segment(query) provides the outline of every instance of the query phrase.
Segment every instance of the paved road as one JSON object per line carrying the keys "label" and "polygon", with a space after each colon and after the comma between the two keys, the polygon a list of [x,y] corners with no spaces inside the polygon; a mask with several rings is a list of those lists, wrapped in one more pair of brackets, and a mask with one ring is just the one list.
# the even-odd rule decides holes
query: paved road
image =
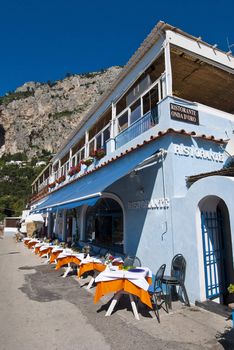
{"label": "paved road", "polygon": [[85,283],[85,279],[79,284],[75,276],[70,276],[64,279],[61,277],[62,271],[55,271],[53,266],[44,264],[42,259],[36,256],[21,243],[15,243],[11,237],[6,237],[0,240],[0,350],[7,350],[54,350],[67,349],[90,350],[167,349],[201,349],[223,349],[222,345],[216,339],[218,332],[222,332],[227,323],[223,318],[194,308],[180,308],[168,315],[162,311],[161,324],[157,323],[156,319],[144,309],[141,309],[141,321],[135,321],[126,300],[122,302],[119,309],[110,317],[105,317],[106,305],[102,303],[93,305],[93,291],[89,292],[81,285]]}

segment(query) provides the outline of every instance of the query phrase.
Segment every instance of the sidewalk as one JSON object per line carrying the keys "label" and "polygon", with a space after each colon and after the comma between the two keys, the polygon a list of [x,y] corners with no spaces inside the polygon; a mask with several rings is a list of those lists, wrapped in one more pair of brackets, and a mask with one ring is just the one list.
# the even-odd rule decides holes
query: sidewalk
{"label": "sidewalk", "polygon": [[144,307],[139,308],[140,321],[135,320],[128,302],[128,298],[124,298],[115,312],[109,317],[105,317],[106,304],[110,299],[111,295],[105,296],[99,304],[93,305],[93,296],[95,288],[88,291],[85,287],[90,278],[78,280],[76,276],[61,277],[63,270],[55,271],[53,266],[44,264],[44,260],[36,256],[21,243],[15,243],[12,237],[4,237],[0,242],[0,277],[1,281],[0,290],[0,327],[1,350],[21,350],[36,349],[51,350],[82,349],[97,350],[116,349],[120,350],[165,349],[177,350],[198,349],[234,349],[233,331],[230,327],[232,322],[220,316],[201,309],[197,307],[184,307],[179,303],[173,303],[173,310],[167,314],[164,310],[160,310],[161,324],[158,323],[153,313],[148,313]]}

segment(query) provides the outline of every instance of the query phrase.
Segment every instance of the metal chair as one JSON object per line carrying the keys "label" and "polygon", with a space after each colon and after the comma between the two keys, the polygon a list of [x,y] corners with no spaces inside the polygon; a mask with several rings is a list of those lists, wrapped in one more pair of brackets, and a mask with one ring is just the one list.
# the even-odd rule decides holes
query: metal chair
{"label": "metal chair", "polygon": [[124,267],[129,266],[137,267],[141,267],[141,262],[139,258],[135,256],[126,256],[124,260],[124,264],[123,262]]}
{"label": "metal chair", "polygon": [[[162,284],[163,279],[166,266],[166,264],[162,264],[164,265],[161,265],[156,274],[154,278],[153,284],[149,287],[148,291],[152,299],[155,308],[154,309],[155,314],[159,323],[160,323],[159,310],[162,307],[168,314],[168,304],[167,299],[163,291]],[[164,309],[163,304],[165,304],[165,308]]]}
{"label": "metal chair", "polygon": [[[167,295],[169,295],[169,300],[168,304],[171,309],[172,291],[175,291],[177,286],[179,287],[178,294],[180,298],[183,302],[184,301],[187,306],[190,306],[190,304],[186,289],[184,283],[185,279],[186,265],[186,261],[183,255],[182,254],[178,254],[173,257],[171,265],[171,276],[164,276],[162,280],[162,283],[166,284]],[[167,290],[170,289],[170,291]]]}

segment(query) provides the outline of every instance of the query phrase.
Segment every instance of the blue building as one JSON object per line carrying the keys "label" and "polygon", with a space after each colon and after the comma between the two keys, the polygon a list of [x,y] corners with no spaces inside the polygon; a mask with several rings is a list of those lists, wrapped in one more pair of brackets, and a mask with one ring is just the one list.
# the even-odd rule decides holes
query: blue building
{"label": "blue building", "polygon": [[32,184],[34,198],[31,203],[31,210],[43,212],[47,219],[49,236],[55,235],[62,240],[88,242],[95,247],[106,247],[119,252],[137,255],[144,265],[156,271],[161,264],[166,263],[169,274],[172,256],[181,252],[187,260],[186,285],[191,302],[211,299],[223,303],[228,303],[227,286],[234,281],[233,260],[234,225],[234,171],[233,165],[234,142],[234,59],[230,52],[226,53],[207,43],[163,22],[159,22],[128,62],[112,86],[79,124],[77,128],[45,169]]}

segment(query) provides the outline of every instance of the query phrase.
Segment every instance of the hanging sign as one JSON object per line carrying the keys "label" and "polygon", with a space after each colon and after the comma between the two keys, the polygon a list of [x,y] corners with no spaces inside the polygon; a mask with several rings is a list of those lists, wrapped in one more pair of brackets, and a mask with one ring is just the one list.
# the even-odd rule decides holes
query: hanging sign
{"label": "hanging sign", "polygon": [[170,113],[171,119],[188,123],[199,125],[199,114],[197,110],[189,108],[179,105],[172,103],[170,103]]}

